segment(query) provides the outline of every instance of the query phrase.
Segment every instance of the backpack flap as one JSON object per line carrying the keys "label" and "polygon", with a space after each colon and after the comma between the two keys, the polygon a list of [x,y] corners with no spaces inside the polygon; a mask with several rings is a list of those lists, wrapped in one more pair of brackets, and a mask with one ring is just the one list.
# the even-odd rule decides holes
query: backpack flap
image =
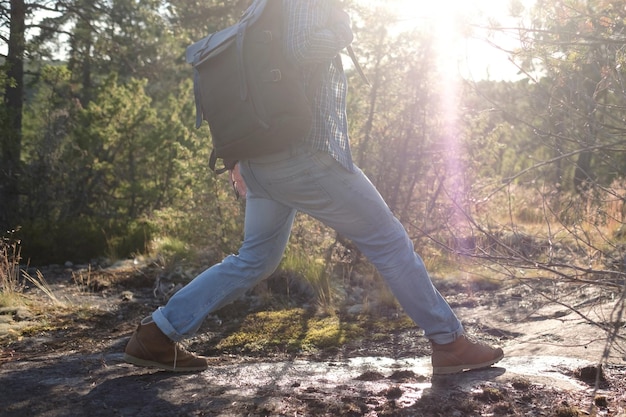
{"label": "backpack flap", "polygon": [[187,47],[186,52],[186,62],[194,67],[215,56],[227,48],[237,35],[240,26],[244,26],[252,24],[260,17],[265,7],[267,0],[256,0],[245,12],[239,22],[227,28],[211,34]]}
{"label": "backpack flap", "polygon": [[231,45],[237,34],[238,25],[234,25],[218,32],[211,34],[199,41],[189,46],[186,51],[186,61],[194,67],[194,91],[196,111],[196,120],[195,127],[198,128],[201,126],[203,118],[202,113],[202,107],[200,101],[200,84],[198,80],[198,76],[197,66],[213,57],[217,56]]}
{"label": "backpack flap", "polygon": [[[246,11],[242,16],[239,22],[222,30],[213,33],[187,47],[186,52],[186,62],[194,67],[194,91],[196,111],[196,122],[195,127],[199,128],[203,122],[202,106],[200,102],[201,95],[197,67],[206,61],[214,58],[218,56],[230,47],[233,42],[238,42],[238,48],[241,53],[241,45],[246,26],[251,24],[257,21],[261,15],[268,0],[256,0]],[[244,84],[240,86],[240,93],[244,100],[247,93],[247,87],[243,73],[243,68],[240,67]]]}
{"label": "backpack flap", "polygon": [[229,46],[234,39],[236,37],[239,25],[237,24],[217,32],[211,34],[189,46],[186,51],[186,62],[195,67],[208,59],[217,55]]}

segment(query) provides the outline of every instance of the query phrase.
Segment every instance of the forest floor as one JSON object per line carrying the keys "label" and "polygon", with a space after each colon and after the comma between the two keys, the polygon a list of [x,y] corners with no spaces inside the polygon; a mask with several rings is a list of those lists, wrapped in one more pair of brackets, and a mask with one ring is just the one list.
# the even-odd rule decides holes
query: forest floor
{"label": "forest floor", "polygon": [[[0,416],[58,417],[63,416],[410,416],[626,416],[626,357],[623,339],[617,341],[607,358],[604,354],[607,336],[600,326],[609,325],[615,298],[597,286],[548,282],[520,283],[491,287],[437,281],[439,287],[462,320],[471,335],[505,349],[505,359],[491,368],[449,376],[431,377],[429,346],[417,328],[388,324],[407,321],[401,310],[358,303],[336,313],[345,329],[363,329],[318,349],[296,349],[280,343],[258,345],[226,345],[220,342],[239,332],[250,315],[268,308],[262,301],[273,298],[253,294],[209,317],[200,334],[187,343],[192,351],[211,356],[211,366],[205,372],[180,374],[136,367],[122,362],[123,348],[139,320],[161,303],[153,290],[156,272],[127,263],[89,274],[89,280],[77,281],[76,268],[51,268],[43,272],[55,301],[38,288],[25,289],[29,301],[19,306],[0,310]],[[558,301],[544,295],[558,294]]]}

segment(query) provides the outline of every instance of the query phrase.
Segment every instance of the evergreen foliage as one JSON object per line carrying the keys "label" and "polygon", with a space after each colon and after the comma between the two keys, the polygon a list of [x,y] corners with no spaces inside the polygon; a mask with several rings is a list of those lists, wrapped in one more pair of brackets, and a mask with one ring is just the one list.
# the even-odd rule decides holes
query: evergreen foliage
{"label": "evergreen foliage", "polygon": [[[23,256],[33,262],[87,261],[100,256],[124,257],[148,250],[154,240],[165,237],[228,253],[236,250],[241,239],[241,203],[234,200],[225,178],[213,176],[206,167],[211,148],[208,128],[194,129],[191,71],[183,60],[186,45],[235,21],[247,5],[248,1],[128,0],[101,1],[66,0],[54,2],[21,2],[28,25],[20,26],[8,2],[0,3],[3,30],[2,41],[8,46],[26,39],[22,50],[9,49],[0,74],[2,140],[0,147],[3,164],[0,174],[0,225],[5,231],[20,228]],[[510,56],[527,75],[518,81],[451,82],[437,71],[435,41],[427,31],[395,32],[387,27],[393,16],[360,1],[350,1],[358,41],[355,46],[373,86],[367,89],[348,67],[350,81],[349,110],[355,159],[373,181],[420,247],[455,249],[455,242],[508,228],[507,221],[520,214],[513,201],[526,193],[539,193],[544,210],[567,222],[608,203],[620,206],[602,218],[620,228],[624,220],[622,185],[626,167],[626,125],[623,116],[626,104],[623,27],[626,15],[619,2],[606,0],[553,2],[539,0],[527,21],[521,20],[517,31],[523,45]],[[508,199],[500,214],[483,219],[481,209],[503,193]],[[521,218],[546,221],[527,206]],[[16,105],[15,94],[21,94],[23,107]],[[10,115],[23,115],[19,125]],[[15,62],[24,64],[21,74]]]}

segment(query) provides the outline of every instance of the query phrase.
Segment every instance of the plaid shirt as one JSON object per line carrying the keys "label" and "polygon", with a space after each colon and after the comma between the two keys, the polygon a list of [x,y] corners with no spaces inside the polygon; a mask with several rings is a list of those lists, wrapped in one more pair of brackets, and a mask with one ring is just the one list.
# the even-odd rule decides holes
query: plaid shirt
{"label": "plaid shirt", "polygon": [[347,81],[341,62],[340,51],[351,43],[353,35],[348,20],[332,16],[338,16],[337,10],[333,11],[333,0],[283,0],[284,13],[287,20],[286,42],[287,54],[302,68],[305,85],[308,92],[310,83],[316,83],[313,111],[313,126],[306,140],[314,149],[326,151],[343,166],[350,171],[354,170],[349,143],[346,107]]}

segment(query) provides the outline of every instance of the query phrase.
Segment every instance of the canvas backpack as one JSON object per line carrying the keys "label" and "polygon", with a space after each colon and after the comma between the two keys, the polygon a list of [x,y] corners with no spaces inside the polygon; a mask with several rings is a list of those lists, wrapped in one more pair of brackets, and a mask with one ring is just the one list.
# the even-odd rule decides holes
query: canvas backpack
{"label": "canvas backpack", "polygon": [[[213,148],[209,164],[211,169],[219,173],[232,168],[236,161],[276,153],[305,138],[312,125],[311,97],[305,90],[300,71],[283,53],[283,21],[282,0],[255,0],[235,25],[209,35],[188,47],[186,57],[194,69],[194,90],[196,109],[196,127],[200,127],[203,120],[207,120],[211,133]],[[217,159],[223,159],[224,169],[215,169]]]}

